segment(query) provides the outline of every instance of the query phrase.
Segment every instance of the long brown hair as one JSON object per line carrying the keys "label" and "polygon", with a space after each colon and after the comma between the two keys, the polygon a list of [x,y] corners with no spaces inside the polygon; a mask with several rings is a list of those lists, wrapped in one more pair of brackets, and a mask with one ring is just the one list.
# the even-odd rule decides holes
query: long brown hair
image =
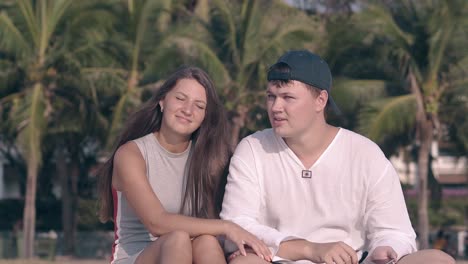
{"label": "long brown hair", "polygon": [[174,87],[180,79],[194,79],[205,88],[207,99],[206,113],[201,125],[191,136],[192,148],[186,166],[187,184],[180,212],[188,212],[191,216],[207,218],[217,218],[220,210],[220,201],[223,188],[222,184],[225,180],[227,164],[232,152],[230,147],[226,114],[223,106],[218,96],[214,85],[206,72],[196,67],[184,66],[174,72],[146,103],[129,117],[120,135],[110,158],[103,165],[98,172],[99,180],[98,188],[100,205],[99,216],[101,221],[106,222],[113,219],[114,208],[113,208],[112,185],[113,161],[116,150],[127,142],[160,130],[162,118],[162,113],[159,103]]}

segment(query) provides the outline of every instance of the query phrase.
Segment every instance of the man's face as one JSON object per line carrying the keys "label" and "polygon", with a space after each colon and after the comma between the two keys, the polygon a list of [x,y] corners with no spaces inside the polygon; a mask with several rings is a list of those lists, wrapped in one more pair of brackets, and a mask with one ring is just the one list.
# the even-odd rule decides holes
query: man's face
{"label": "man's face", "polygon": [[[268,84],[267,91],[267,108],[270,122],[275,132],[280,136],[284,138],[293,138],[300,137],[312,128],[319,115],[323,115],[323,111],[327,100],[326,92],[324,91],[317,95],[301,82],[293,80],[284,85],[278,86],[271,82]],[[323,104],[323,97],[322,93],[325,93],[325,101]]]}

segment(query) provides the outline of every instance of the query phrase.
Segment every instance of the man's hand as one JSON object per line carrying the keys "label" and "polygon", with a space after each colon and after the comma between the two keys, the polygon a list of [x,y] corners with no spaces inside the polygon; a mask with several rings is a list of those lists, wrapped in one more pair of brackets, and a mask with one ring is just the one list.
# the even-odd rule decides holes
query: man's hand
{"label": "man's hand", "polygon": [[358,259],[355,250],[348,245],[343,242],[334,242],[330,243],[310,243],[309,252],[309,257],[308,259],[316,263],[337,264],[358,264]]}
{"label": "man's hand", "polygon": [[379,264],[396,263],[398,256],[397,254],[392,247],[388,246],[380,246],[376,248],[375,248],[373,252],[371,254],[369,258],[370,262],[375,264]]}

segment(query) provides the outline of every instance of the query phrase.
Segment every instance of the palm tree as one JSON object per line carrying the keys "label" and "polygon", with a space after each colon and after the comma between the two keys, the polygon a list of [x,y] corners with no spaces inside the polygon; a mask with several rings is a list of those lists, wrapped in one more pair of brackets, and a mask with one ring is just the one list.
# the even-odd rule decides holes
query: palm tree
{"label": "palm tree", "polygon": [[172,35],[165,38],[158,49],[164,51],[156,54],[156,61],[164,65],[173,62],[175,56],[168,56],[168,50],[173,47],[172,55],[177,54],[183,55],[181,59],[199,64],[210,73],[219,89],[219,93],[224,97],[226,107],[231,114],[232,130],[232,144],[236,144],[253,108],[260,104],[266,82],[266,73],[268,68],[285,50],[302,48],[311,43],[312,37],[318,35],[315,29],[317,24],[314,20],[307,17],[304,13],[293,8],[280,1],[258,1],[248,0],[240,1],[212,0],[208,15],[201,17],[195,15],[190,26],[184,25]]}
{"label": "palm tree", "polygon": [[9,121],[16,131],[16,141],[27,164],[27,178],[24,213],[23,217],[24,239],[24,257],[29,258],[34,256],[34,241],[36,213],[35,208],[37,177],[41,162],[42,139],[47,133],[49,123],[54,117],[57,105],[67,105],[60,94],[61,87],[57,81],[61,75],[57,66],[66,62],[80,61],[86,58],[91,58],[90,53],[98,39],[98,30],[92,26],[107,24],[103,22],[108,19],[101,10],[96,15],[86,11],[92,9],[93,1],[83,1],[77,2],[69,0],[50,1],[42,0],[36,1],[18,0],[0,15],[0,51],[7,54],[16,67],[16,72],[24,75],[17,78],[24,80],[18,83],[18,88],[12,93],[2,98],[1,103],[7,106]]}
{"label": "palm tree", "polygon": [[418,230],[421,248],[428,248],[429,227],[428,218],[428,179],[429,157],[432,144],[440,134],[440,125],[441,104],[456,80],[448,78],[452,68],[460,67],[460,62],[468,57],[466,33],[462,30],[467,27],[467,20],[468,2],[461,0],[442,0],[438,1],[402,1],[394,2],[388,6],[370,5],[359,17],[372,37],[382,40],[389,55],[386,59],[390,58],[394,60],[406,82],[409,94],[392,97],[372,105],[363,115],[362,128],[370,137],[378,142],[382,142],[385,138],[385,134],[400,134],[413,128],[416,141],[418,170]]}
{"label": "palm tree", "polygon": [[[46,136],[44,142],[50,142],[49,147],[54,154],[54,158],[57,174],[60,178],[60,185],[62,205],[62,222],[64,243],[63,244],[63,255],[75,255],[75,250],[78,206],[80,195],[78,188],[78,183],[80,179],[87,176],[87,172],[83,173],[83,168],[87,163],[86,158],[88,153],[97,151],[96,147],[101,145],[105,140],[105,133],[107,130],[108,122],[92,98],[93,91],[82,76],[72,76],[70,71],[65,78],[58,80],[61,86],[72,92],[62,93],[63,103],[55,106],[55,114],[49,124]],[[67,65],[67,67],[72,68],[76,67],[76,73],[86,65],[77,62],[75,66]],[[71,112],[70,109],[76,109]]]}
{"label": "palm tree", "polygon": [[468,118],[466,114],[468,111],[468,86],[464,71],[468,68],[468,59],[466,59],[464,68],[453,69],[459,72],[453,78],[460,76],[459,80],[466,79],[462,82],[453,83],[454,87],[444,98],[443,104],[441,106],[441,123],[446,125],[448,135],[453,139],[455,148],[454,155],[468,156]]}
{"label": "palm tree", "polygon": [[[168,32],[172,23],[171,14],[177,10],[179,3],[175,0],[138,0],[116,2],[111,9],[114,16],[113,22],[114,32],[106,42],[107,46],[108,59],[94,65],[83,70],[89,81],[99,88],[97,92],[101,96],[118,98],[111,110],[112,115],[106,143],[107,147],[111,147],[127,115],[134,110],[141,102],[143,88],[141,84],[142,78],[151,59],[155,44],[159,42],[161,36]],[[113,56],[117,59],[109,59]]]}

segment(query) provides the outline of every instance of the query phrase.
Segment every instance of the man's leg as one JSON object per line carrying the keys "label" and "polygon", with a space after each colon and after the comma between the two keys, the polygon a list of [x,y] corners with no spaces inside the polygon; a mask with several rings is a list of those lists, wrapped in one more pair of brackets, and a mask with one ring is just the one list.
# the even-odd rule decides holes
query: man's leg
{"label": "man's leg", "polygon": [[195,238],[192,242],[192,247],[193,263],[196,264],[208,263],[219,264],[226,264],[226,263],[223,251],[216,237],[209,235],[202,235]]}
{"label": "man's leg", "polygon": [[405,256],[398,261],[397,264],[455,264],[455,260],[449,255],[442,251],[433,249],[428,249],[430,250],[422,250]]}

